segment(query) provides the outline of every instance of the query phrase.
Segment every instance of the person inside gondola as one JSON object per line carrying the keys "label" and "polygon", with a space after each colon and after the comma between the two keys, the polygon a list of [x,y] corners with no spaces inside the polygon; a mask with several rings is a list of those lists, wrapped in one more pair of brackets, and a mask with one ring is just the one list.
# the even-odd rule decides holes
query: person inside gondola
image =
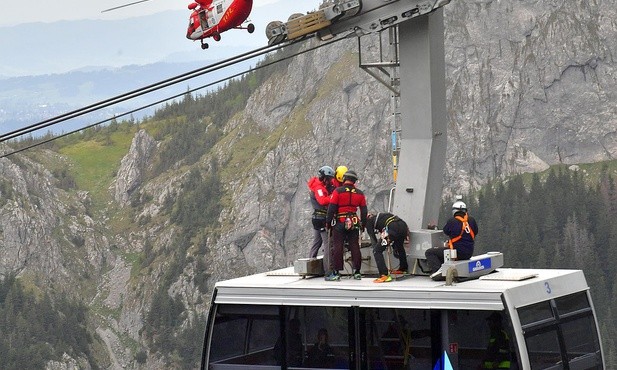
{"label": "person inside gondola", "polygon": [[503,326],[502,315],[498,312],[494,312],[486,318],[486,319],[490,329],[490,337],[485,356],[480,369],[511,369],[511,359],[510,342],[508,334]]}
{"label": "person inside gondola", "polygon": [[320,328],[317,335],[317,340],[313,346],[309,350],[307,356],[307,362],[306,366],[317,368],[330,368],[334,366],[335,358],[334,352],[332,348],[329,344],[328,331],[324,328]]}

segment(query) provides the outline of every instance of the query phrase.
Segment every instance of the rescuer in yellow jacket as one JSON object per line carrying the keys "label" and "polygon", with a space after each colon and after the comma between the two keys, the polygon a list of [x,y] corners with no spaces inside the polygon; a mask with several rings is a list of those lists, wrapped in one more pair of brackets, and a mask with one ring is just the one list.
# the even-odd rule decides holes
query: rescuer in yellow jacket
{"label": "rescuer in yellow jacket", "polygon": [[490,336],[485,358],[482,364],[482,369],[511,369],[511,356],[509,336],[503,327],[502,316],[499,312],[494,312],[486,318],[486,319],[490,329]]}

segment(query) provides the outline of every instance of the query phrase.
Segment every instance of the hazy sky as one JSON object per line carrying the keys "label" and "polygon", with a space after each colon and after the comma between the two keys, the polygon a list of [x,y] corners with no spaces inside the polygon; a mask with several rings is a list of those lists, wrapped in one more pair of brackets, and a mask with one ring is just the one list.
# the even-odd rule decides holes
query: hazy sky
{"label": "hazy sky", "polygon": [[[24,125],[23,119],[34,121],[37,114],[42,114],[41,119],[55,113],[47,108],[44,112],[33,112],[31,117],[23,117],[23,104],[47,107],[51,104],[83,104],[68,100],[75,97],[63,97],[55,85],[42,87],[36,84],[20,89],[31,89],[27,99],[13,97],[18,96],[1,81],[12,77],[60,74],[72,71],[146,65],[161,62],[194,62],[206,64],[266,45],[268,41],[264,31],[268,22],[275,20],[285,21],[289,15],[299,12],[304,13],[318,8],[322,0],[255,0],[250,19],[257,29],[250,37],[247,32],[231,31],[225,34],[220,43],[210,41],[211,47],[207,50],[202,50],[199,42],[186,40],[186,29],[190,12],[187,6],[192,0],[152,0],[101,14],[102,10],[130,3],[137,0],[36,0],[32,1],[16,0],[0,0],[0,90],[0,110],[4,110],[5,116]],[[175,89],[181,92],[190,87],[198,86],[213,80],[207,75],[171,87],[167,96],[173,95]],[[95,86],[80,86],[86,91],[79,97],[87,102],[96,101],[88,92],[96,90]],[[134,22],[115,22],[116,20],[144,16],[136,28]],[[11,121],[0,117],[0,132],[6,130]],[[133,88],[144,86],[147,82],[136,80]],[[58,22],[79,20],[102,20],[99,22]],[[44,27],[38,26],[35,22],[45,22]],[[165,24],[155,23],[165,19]],[[171,75],[187,71],[179,70]]]}
{"label": "hazy sky", "polygon": [[[100,11],[137,1],[133,0],[101,0],[95,1],[73,0],[48,0],[44,1],[0,0],[0,27],[8,30],[0,35],[0,78],[43,74],[60,73],[91,66],[119,67],[134,64],[141,65],[164,61],[193,61],[207,58],[224,58],[268,44],[264,33],[268,22],[275,20],[286,20],[288,16],[296,12],[305,13],[318,8],[322,0],[255,0],[249,20],[255,25],[256,31],[250,38],[246,32],[233,31],[225,34],[221,43],[209,41],[212,47],[206,51],[201,50],[199,43],[187,40],[185,35],[190,13],[188,5],[192,0],[152,0],[104,13]],[[174,11],[179,15],[166,18],[164,26],[159,23],[162,17],[142,17],[141,27],[127,29],[127,35],[116,32],[103,33],[106,26],[101,23],[110,22],[109,27],[117,27],[116,20],[144,16]],[[92,24],[71,22],[64,25],[57,25],[58,21],[74,21],[78,20],[102,20]],[[12,27],[28,23],[28,28],[20,28],[18,37]],[[53,35],[49,40],[45,39],[45,30],[53,30]],[[44,22],[46,27],[29,26],[34,22]],[[75,38],[65,39],[67,32],[74,32]],[[89,36],[87,31],[98,30],[97,34]],[[98,43],[101,47],[91,48],[93,43]],[[129,45],[135,41],[135,48]]]}
{"label": "hazy sky", "polygon": [[[60,20],[93,19],[119,19],[151,14],[167,10],[181,10],[186,9],[191,0],[153,0],[109,12],[101,13],[102,10],[133,2],[136,0],[99,0],[95,1],[73,0],[37,0],[33,1],[13,0],[0,0],[0,26],[10,26],[23,23],[38,22],[52,22]],[[267,4],[283,1],[298,3],[300,9],[312,10],[317,8],[321,0],[254,0],[254,9]]]}

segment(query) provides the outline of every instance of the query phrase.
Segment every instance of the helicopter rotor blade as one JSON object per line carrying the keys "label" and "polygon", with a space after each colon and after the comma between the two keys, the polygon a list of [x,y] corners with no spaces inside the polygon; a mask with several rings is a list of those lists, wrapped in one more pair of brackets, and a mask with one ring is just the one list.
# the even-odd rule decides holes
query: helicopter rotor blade
{"label": "helicopter rotor blade", "polygon": [[126,7],[131,6],[136,4],[146,2],[151,0],[140,0],[134,2],[118,6],[103,10],[100,12],[102,13],[111,11]]}

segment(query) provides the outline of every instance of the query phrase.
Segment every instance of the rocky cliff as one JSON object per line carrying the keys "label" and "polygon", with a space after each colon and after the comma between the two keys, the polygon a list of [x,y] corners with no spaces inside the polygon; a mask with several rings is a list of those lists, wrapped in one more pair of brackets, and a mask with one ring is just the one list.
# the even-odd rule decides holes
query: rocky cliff
{"label": "rocky cliff", "polygon": [[450,120],[449,155],[446,183],[457,188],[480,183],[487,178],[521,172],[535,171],[556,163],[585,163],[615,158],[617,146],[615,93],[616,81],[614,54],[617,50],[615,14],[617,10],[614,1],[575,2],[562,0],[541,1],[453,1],[447,8],[446,53]]}
{"label": "rocky cliff", "polygon": [[[171,223],[164,207],[183,193],[191,171],[212,172],[212,159],[220,163],[225,206],[218,219],[221,228],[200,245],[188,246],[182,265],[166,293],[180,298],[186,310],[182,317],[186,326],[208,309],[209,291],[216,280],[288,265],[307,254],[311,236],[307,181],[321,165],[346,165],[360,173],[359,187],[366,191],[370,208],[383,210],[392,183],[389,144],[391,92],[358,67],[356,41],[347,40],[294,58],[285,68],[278,71],[251,95],[244,110],[225,123],[220,140],[201,160],[191,166],[179,165],[156,177],[148,176],[162,145],[145,122],[122,160],[116,163],[115,178],[107,185],[110,199],[106,206],[92,209],[90,195],[78,189],[63,189],[54,168],[70,169],[72,164],[61,154],[49,151],[0,159],[1,197],[0,272],[18,272],[22,278],[84,298],[97,311],[92,320],[106,354],[103,367],[140,368],[134,356],[139,349],[148,353],[146,368],[165,368],[169,365],[150,346],[142,331],[154,294],[174,262],[162,257],[173,255],[180,230]],[[455,0],[445,7],[448,123],[448,159],[444,175],[446,192],[464,192],[491,179],[514,173],[539,171],[557,163],[582,163],[613,159],[617,154],[617,65],[612,55],[617,52],[617,0],[603,1],[529,0],[525,1]],[[160,255],[145,268],[134,262],[147,251]],[[379,47],[375,40],[363,44],[363,53],[375,56]],[[207,272],[205,292],[200,289],[197,275]]]}

